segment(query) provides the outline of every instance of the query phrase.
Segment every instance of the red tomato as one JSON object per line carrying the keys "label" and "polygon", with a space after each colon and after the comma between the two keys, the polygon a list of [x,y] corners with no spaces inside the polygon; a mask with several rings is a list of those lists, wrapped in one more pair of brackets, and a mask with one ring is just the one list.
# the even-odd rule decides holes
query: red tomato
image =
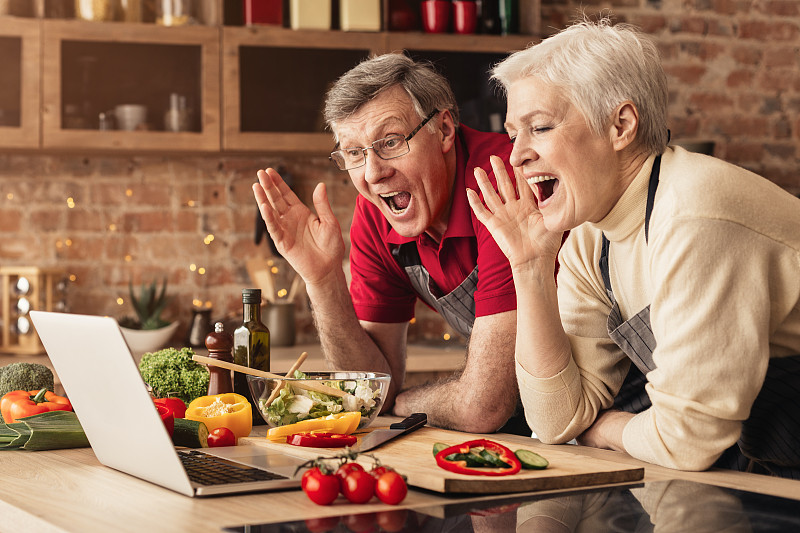
{"label": "red tomato", "polygon": [[338,468],[335,474],[339,480],[340,484],[340,490],[344,491],[344,483],[345,479],[351,472],[356,471],[364,471],[364,469],[359,463],[350,462],[342,465]]}
{"label": "red tomato", "polygon": [[392,471],[392,469],[385,466],[377,466],[370,471],[370,474],[377,480],[383,474],[387,472]]}
{"label": "red tomato", "polygon": [[396,509],[398,510],[382,511],[377,513],[377,525],[384,531],[393,533],[402,531],[405,525],[407,517],[407,511],[404,509]]}
{"label": "red tomato", "polygon": [[401,475],[394,471],[388,471],[380,476],[375,483],[375,495],[383,502],[387,504],[394,505],[399,504],[406,496],[408,490],[406,482]]}
{"label": "red tomato", "polygon": [[223,427],[219,427],[210,432],[208,438],[208,446],[213,447],[232,446],[236,445],[236,436],[230,429]]}
{"label": "red tomato", "polygon": [[336,499],[339,493],[339,481],[335,475],[325,475],[317,466],[308,470],[303,476],[301,483],[302,488],[308,497],[315,503],[322,505],[328,505]]}
{"label": "red tomato", "polygon": [[375,479],[367,472],[363,470],[353,470],[346,476],[342,490],[342,494],[352,503],[365,503],[371,499],[374,494],[375,488]]}

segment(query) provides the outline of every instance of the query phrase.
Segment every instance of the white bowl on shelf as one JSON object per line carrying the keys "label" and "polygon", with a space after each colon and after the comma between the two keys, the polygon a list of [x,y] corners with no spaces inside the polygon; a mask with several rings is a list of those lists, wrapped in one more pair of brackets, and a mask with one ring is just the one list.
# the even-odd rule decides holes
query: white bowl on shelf
{"label": "white bowl on shelf", "polygon": [[131,329],[120,326],[123,336],[131,351],[137,364],[144,353],[155,351],[165,346],[169,341],[179,325],[179,321],[175,321],[164,327],[153,330],[141,330]]}

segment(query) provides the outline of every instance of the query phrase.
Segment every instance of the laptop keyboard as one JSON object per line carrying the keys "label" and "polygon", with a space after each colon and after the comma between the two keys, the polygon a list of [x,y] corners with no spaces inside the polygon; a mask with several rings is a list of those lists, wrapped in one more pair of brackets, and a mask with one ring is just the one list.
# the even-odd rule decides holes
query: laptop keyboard
{"label": "laptop keyboard", "polygon": [[230,462],[204,453],[192,450],[179,450],[178,454],[191,481],[200,485],[214,485],[283,479],[288,479],[287,477],[279,474]]}

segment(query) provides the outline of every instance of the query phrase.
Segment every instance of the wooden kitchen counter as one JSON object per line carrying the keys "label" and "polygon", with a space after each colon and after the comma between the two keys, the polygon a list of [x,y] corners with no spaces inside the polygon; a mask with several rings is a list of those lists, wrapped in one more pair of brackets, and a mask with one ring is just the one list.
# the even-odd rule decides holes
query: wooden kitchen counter
{"label": "wooden kitchen counter", "polygon": [[[399,507],[374,502],[364,505],[349,504],[341,497],[331,506],[315,506],[300,490],[207,498],[189,498],[100,465],[89,448],[40,452],[0,451],[0,531],[67,532],[124,531],[141,532],[216,531],[229,526],[295,520],[369,512],[377,513],[402,508],[416,508],[485,499],[499,499],[502,495],[477,497],[447,496],[432,492],[412,489]],[[644,467],[644,481],[683,479],[800,500],[800,482],[742,473],[723,471],[685,473],[645,464],[621,453],[569,445],[547,446],[536,443],[543,455],[573,453],[631,466]],[[502,435],[502,441],[531,446],[532,441],[523,437]],[[449,441],[461,442],[474,436],[453,432]],[[391,420],[378,418],[375,425],[385,425]],[[254,429],[254,435],[264,435],[265,427]]]}

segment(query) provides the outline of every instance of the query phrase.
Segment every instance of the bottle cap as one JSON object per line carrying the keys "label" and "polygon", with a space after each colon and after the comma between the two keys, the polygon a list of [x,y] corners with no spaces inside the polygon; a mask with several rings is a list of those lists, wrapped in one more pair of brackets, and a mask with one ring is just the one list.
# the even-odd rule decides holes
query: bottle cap
{"label": "bottle cap", "polygon": [[256,304],[261,304],[261,289],[246,288],[242,290],[243,303]]}

